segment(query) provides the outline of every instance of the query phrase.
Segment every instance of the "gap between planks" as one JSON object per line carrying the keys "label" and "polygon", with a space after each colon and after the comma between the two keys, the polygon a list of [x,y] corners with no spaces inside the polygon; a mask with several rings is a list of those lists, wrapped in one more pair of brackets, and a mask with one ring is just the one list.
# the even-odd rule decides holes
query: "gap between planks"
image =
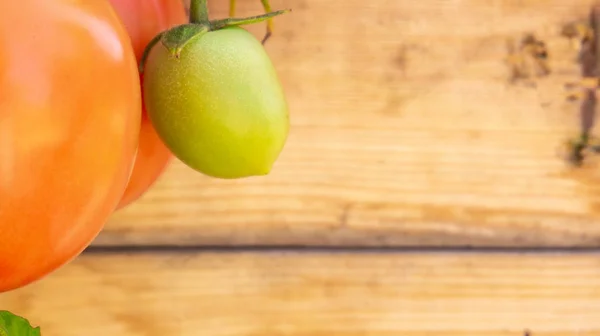
{"label": "gap between planks", "polygon": [[82,254],[118,254],[123,253],[127,254],[188,253],[260,253],[264,252],[269,253],[277,252],[286,253],[329,253],[342,254],[346,253],[407,254],[437,254],[442,253],[465,254],[553,254],[557,253],[564,254],[600,254],[600,247],[577,246],[573,247],[541,247],[537,246],[525,247],[486,247],[458,246],[440,246],[436,247],[420,246],[319,246],[303,246],[285,245],[279,246],[255,245],[141,245],[90,245]]}

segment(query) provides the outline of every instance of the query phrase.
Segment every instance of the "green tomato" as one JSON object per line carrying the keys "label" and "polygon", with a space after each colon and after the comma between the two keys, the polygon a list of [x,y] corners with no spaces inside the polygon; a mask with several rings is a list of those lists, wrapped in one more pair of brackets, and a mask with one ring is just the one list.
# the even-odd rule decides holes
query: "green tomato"
{"label": "green tomato", "polygon": [[176,157],[191,168],[209,176],[228,179],[264,175],[269,173],[283,148],[288,136],[289,126],[288,105],[275,69],[262,44],[250,33],[242,28],[234,26],[205,32],[188,40],[176,52],[160,43],[149,49],[143,72],[143,85],[144,101],[149,117],[159,136]]}

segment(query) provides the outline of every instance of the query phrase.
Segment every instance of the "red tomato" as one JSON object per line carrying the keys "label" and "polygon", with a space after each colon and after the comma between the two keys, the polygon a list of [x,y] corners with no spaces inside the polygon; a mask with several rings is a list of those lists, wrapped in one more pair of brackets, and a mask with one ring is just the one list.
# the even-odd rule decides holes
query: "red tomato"
{"label": "red tomato", "polygon": [[[174,26],[188,22],[188,20],[182,0],[110,0],[123,22],[129,34],[138,62],[141,58],[146,46],[157,34]],[[172,157],[171,153],[165,146],[156,133],[144,109],[143,112],[139,148],[133,172],[128,186],[118,208],[122,208],[135,201],[145,193],[161,175]]]}
{"label": "red tomato", "polygon": [[105,0],[27,0],[23,1],[0,1],[0,163],[0,292],[21,287],[41,278],[76,257],[97,235],[120,201],[130,176],[138,143],[140,126],[141,92],[136,60],[127,33],[110,3]]}

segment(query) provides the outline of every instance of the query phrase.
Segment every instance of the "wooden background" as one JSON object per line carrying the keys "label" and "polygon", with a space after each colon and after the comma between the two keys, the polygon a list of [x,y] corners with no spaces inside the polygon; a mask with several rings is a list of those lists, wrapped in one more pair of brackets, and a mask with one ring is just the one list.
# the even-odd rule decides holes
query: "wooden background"
{"label": "wooden background", "polygon": [[[524,335],[528,329],[532,336],[600,335],[600,172],[594,159],[578,170],[567,166],[560,156],[564,142],[578,133],[578,102],[566,101],[565,83],[578,81],[577,49],[559,34],[563,23],[585,17],[592,0],[272,0],[274,9],[293,8],[293,12],[275,20],[276,33],[267,45],[289,98],[292,126],[288,144],[270,176],[236,181],[222,181],[201,176],[175,161],[154,188],[134,205],[117,213],[86,253],[52,275],[28,287],[0,296],[0,308],[15,311],[42,326],[43,336],[98,335],[332,336],[336,335],[469,336]],[[509,82],[506,42],[533,32],[549,45],[551,75],[530,80],[535,86]],[[261,13],[259,0],[238,0],[239,16]],[[227,16],[227,1],[209,0],[213,17]],[[247,28],[260,38],[265,26],[260,25]]]}

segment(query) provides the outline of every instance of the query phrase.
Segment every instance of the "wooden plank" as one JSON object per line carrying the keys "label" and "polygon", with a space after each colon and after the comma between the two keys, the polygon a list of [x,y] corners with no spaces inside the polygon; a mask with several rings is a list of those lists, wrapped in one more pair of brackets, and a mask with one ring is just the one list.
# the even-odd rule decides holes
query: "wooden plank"
{"label": "wooden plank", "polygon": [[[270,176],[234,181],[208,179],[175,162],[161,180],[141,201],[115,215],[95,244],[284,245],[435,245],[514,246],[600,246],[600,171],[595,159],[586,162],[583,168],[571,169],[558,153],[563,143],[578,133],[578,102],[566,102],[564,84],[578,80],[577,51],[559,32],[566,21],[584,17],[591,1],[533,0],[400,1],[386,0],[273,0],[273,8],[293,8],[293,12],[276,20],[277,34],[267,45],[289,97],[292,125],[289,142]],[[550,53],[551,75],[533,80],[537,87],[509,83],[510,72],[505,63],[507,38],[518,38],[530,31],[546,42]],[[239,16],[261,13],[259,0],[239,0]],[[214,17],[225,17],[227,1],[211,1]],[[263,24],[248,28],[259,37],[264,31]]]}
{"label": "wooden plank", "polygon": [[42,281],[16,291],[0,295],[0,309],[8,309],[28,317],[35,325],[40,325],[44,336],[114,335],[141,336],[168,335],[261,336],[265,335],[318,336],[398,335],[403,336],[521,336],[527,328],[533,336],[600,335],[600,255],[527,254],[412,254],[224,253],[189,254],[175,253],[168,255],[85,255]]}

